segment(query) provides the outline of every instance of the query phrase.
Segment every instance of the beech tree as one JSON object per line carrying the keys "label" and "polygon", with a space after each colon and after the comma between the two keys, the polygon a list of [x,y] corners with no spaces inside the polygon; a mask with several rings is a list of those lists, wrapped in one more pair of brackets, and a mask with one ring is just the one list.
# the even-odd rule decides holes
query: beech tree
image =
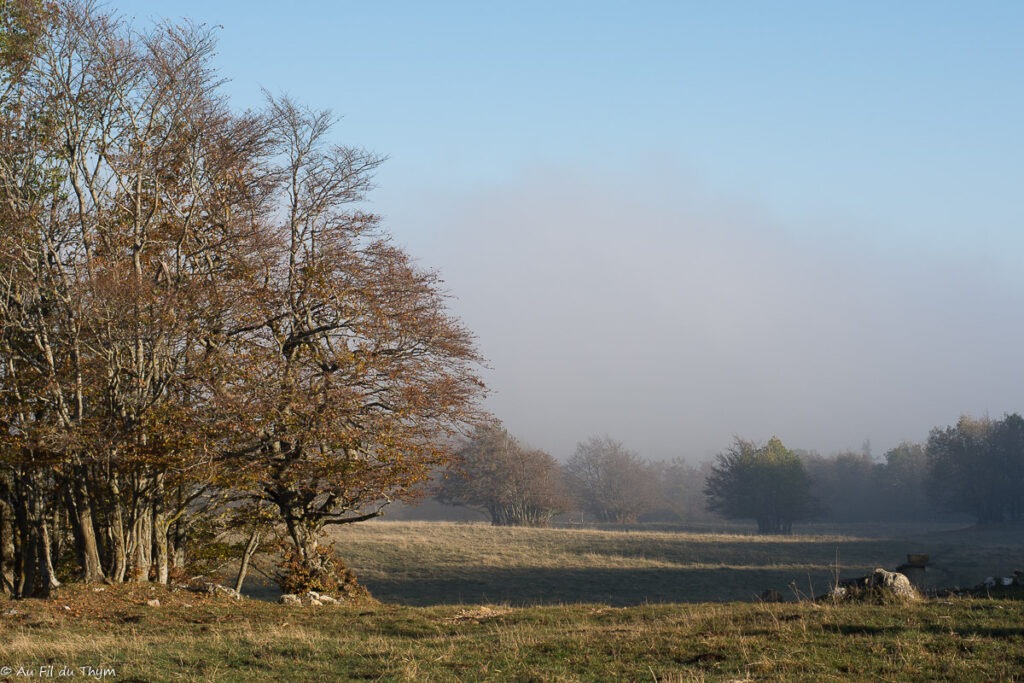
{"label": "beech tree", "polygon": [[232,413],[232,422],[241,427],[237,446],[227,455],[245,474],[251,494],[276,506],[302,565],[321,563],[318,541],[325,526],[357,522],[377,516],[392,498],[407,494],[450,454],[441,445],[473,414],[472,405],[482,386],[471,368],[478,360],[469,331],[446,313],[437,275],[417,269],[409,257],[378,231],[378,218],[352,207],[362,199],[380,159],[362,150],[329,144],[333,121],[329,113],[302,108],[289,100],[269,98],[268,120],[274,163],[271,175],[281,181],[269,198],[279,219],[273,230],[283,238],[264,252],[266,293],[257,303],[261,317],[247,316],[236,342],[223,350],[227,358],[241,353],[249,368],[223,375],[216,405]]}
{"label": "beech tree", "polygon": [[389,242],[376,217],[359,210],[380,157],[332,142],[333,116],[268,96],[265,111],[235,114],[220,93],[210,31],[190,24],[162,24],[141,32],[87,0],[11,0],[0,8],[0,442],[0,587],[17,596],[44,595],[59,582],[54,561],[62,548],[72,548],[78,577],[87,581],[168,581],[170,569],[184,561],[191,517],[233,498],[273,507],[287,529],[296,566],[312,577],[323,570],[318,542],[325,526],[371,518],[449,457],[448,437],[476,419],[482,386],[474,371],[478,358],[471,334],[447,313],[439,279]]}
{"label": "beech tree", "polygon": [[499,425],[485,425],[478,427],[458,451],[455,459],[437,489],[436,496],[441,502],[469,507],[484,512],[494,526],[546,526],[553,516],[569,508],[559,465],[551,455],[543,451],[526,447]]}
{"label": "beech tree", "polygon": [[810,494],[811,483],[803,464],[797,456],[786,448],[777,437],[773,437],[763,446],[737,438],[730,449],[718,455],[706,483],[705,492],[708,510],[732,519],[756,519],[761,534],[791,534],[793,522],[810,518],[819,513],[817,502]]}

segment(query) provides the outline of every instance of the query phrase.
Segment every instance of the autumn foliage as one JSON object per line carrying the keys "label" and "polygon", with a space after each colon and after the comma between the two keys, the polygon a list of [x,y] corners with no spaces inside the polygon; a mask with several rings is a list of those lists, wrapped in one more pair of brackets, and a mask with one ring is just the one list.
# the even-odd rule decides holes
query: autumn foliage
{"label": "autumn foliage", "polygon": [[263,111],[236,113],[220,93],[210,31],[185,23],[139,31],[91,2],[17,0],[0,5],[0,558],[0,588],[17,596],[44,595],[67,576],[90,581],[167,581],[172,569],[185,563],[197,519],[245,504],[271,510],[287,535],[292,576],[324,564],[319,539],[325,526],[372,518],[448,459],[447,438],[475,419],[482,386],[475,373],[478,357],[470,333],[446,312],[440,281],[387,239],[377,217],[361,208],[380,157],[333,142],[334,117],[268,94]]}

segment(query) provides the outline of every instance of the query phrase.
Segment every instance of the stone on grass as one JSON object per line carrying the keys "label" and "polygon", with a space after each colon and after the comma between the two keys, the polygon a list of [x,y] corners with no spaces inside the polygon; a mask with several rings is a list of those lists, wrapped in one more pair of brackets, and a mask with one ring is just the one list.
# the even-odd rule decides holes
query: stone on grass
{"label": "stone on grass", "polygon": [[869,588],[886,596],[902,600],[915,600],[919,598],[917,591],[904,573],[890,572],[877,567],[870,577]]}
{"label": "stone on grass", "polygon": [[920,596],[908,578],[903,574],[896,572],[891,572],[881,568],[876,568],[871,574],[856,579],[843,581],[820,599],[828,601],[839,602],[847,601],[856,602],[867,602],[884,604],[917,600]]}

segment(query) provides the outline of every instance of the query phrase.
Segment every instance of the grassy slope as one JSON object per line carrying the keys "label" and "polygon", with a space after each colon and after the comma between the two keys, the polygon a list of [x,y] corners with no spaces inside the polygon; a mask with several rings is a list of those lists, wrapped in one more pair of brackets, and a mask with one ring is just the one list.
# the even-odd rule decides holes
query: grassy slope
{"label": "grassy slope", "polygon": [[[663,588],[666,599],[698,589],[686,582],[700,566],[716,572],[715,590],[748,572],[804,570],[820,559],[826,566],[814,568],[827,576],[838,544],[841,556],[866,567],[893,562],[883,553],[905,553],[903,541],[740,538],[568,531],[496,530],[478,526],[381,524],[343,531],[341,548],[379,597],[418,595],[425,607],[371,602],[341,607],[300,608],[247,600],[241,603],[149,586],[65,588],[54,601],[0,601],[0,667],[114,667],[119,681],[346,680],[663,680],[1014,680],[1024,672],[1024,601],[987,599],[930,600],[907,607],[740,603],[645,604],[637,597],[663,583],[684,582],[686,589]],[[527,590],[527,599],[472,605],[450,604],[451,586],[428,581],[456,571],[455,583],[475,577],[486,582],[517,577],[508,590]],[[1009,561],[1013,538],[946,535],[931,545],[951,560]],[[616,608],[597,596],[581,604],[557,604],[583,590],[560,580],[605,571],[615,578],[610,586],[595,579],[590,587],[634,606]],[[531,571],[548,570],[560,579],[529,591]],[[629,581],[638,570],[651,573],[647,583]],[[161,607],[145,606],[152,596],[161,599]]]}

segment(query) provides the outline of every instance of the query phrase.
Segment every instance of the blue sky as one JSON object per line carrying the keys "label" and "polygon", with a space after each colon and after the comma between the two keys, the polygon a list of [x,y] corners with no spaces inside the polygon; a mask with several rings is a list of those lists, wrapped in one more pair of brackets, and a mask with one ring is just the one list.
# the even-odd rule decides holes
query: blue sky
{"label": "blue sky", "polygon": [[608,433],[649,457],[704,457],[727,446],[733,434],[757,440],[777,434],[790,446],[832,452],[872,439],[877,452],[955,420],[961,412],[998,415],[1024,409],[1016,381],[1022,377],[1021,254],[1024,247],[1024,2],[297,2],[122,2],[109,5],[140,23],[161,16],[220,26],[218,63],[236,107],[259,106],[261,87],[343,115],[337,139],[390,156],[372,199],[396,239],[446,278],[455,310],[477,334],[490,364],[491,406],[513,432],[562,458],[589,435]]}

